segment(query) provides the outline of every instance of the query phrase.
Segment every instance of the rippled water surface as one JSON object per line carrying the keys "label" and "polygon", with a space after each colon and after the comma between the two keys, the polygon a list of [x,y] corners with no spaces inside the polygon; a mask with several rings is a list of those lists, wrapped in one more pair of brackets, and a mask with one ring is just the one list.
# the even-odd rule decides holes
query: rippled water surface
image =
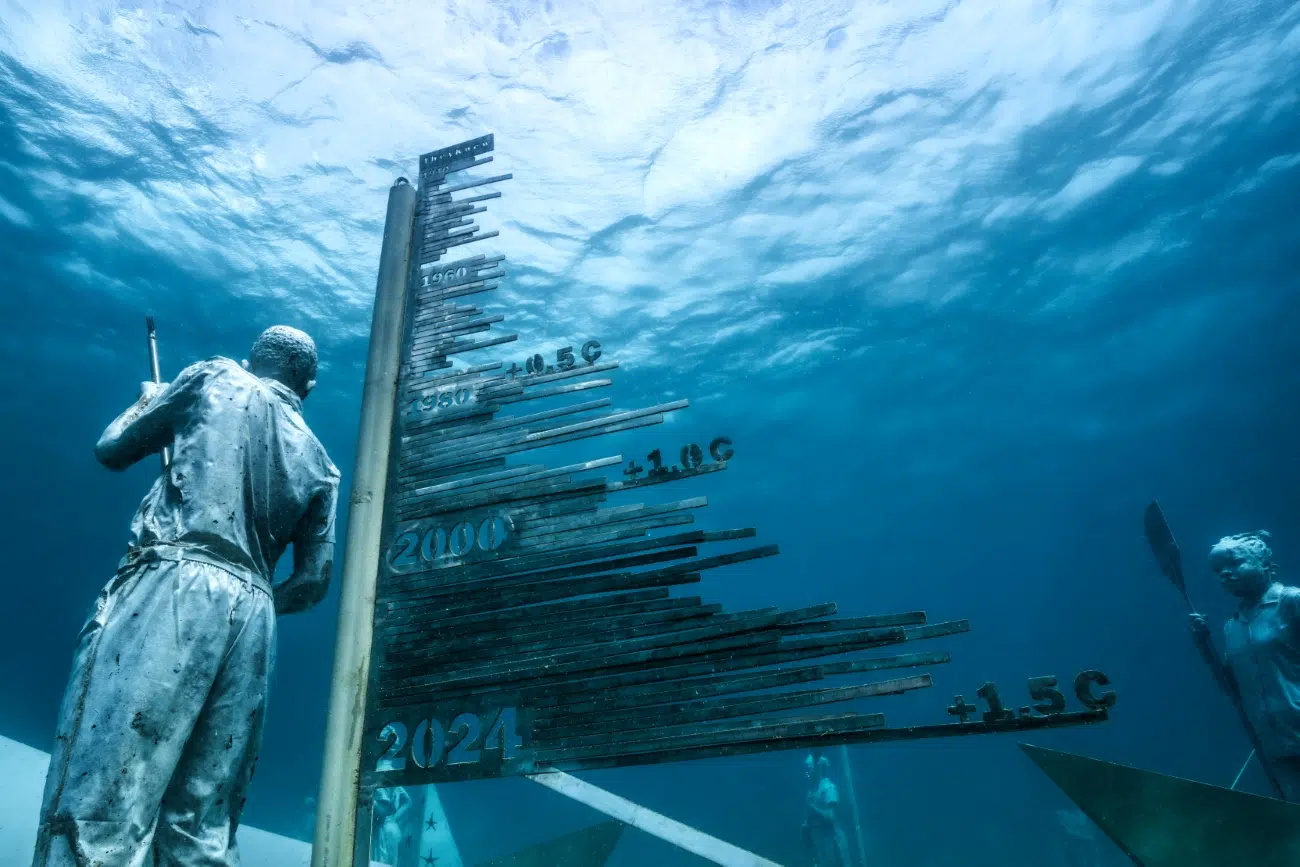
{"label": "rippled water surface", "polygon": [[[415,176],[418,154],[492,131],[497,169],[515,174],[484,218],[510,269],[493,305],[520,334],[515,356],[596,338],[622,364],[616,406],[690,396],[694,406],[667,426],[622,435],[614,447],[629,457],[726,432],[737,444],[732,470],[704,487],[707,527],[755,526],[782,556],[709,574],[700,592],[732,609],[837,601],[846,615],[926,609],[935,620],[970,618],[931,690],[874,703],[895,724],[943,721],[952,696],[996,679],[1010,693],[1031,676],[1105,669],[1121,697],[1108,725],[1035,736],[1034,742],[1226,785],[1250,748],[1189,645],[1180,601],[1155,570],[1141,534],[1141,507],[1159,496],[1186,550],[1192,597],[1218,621],[1229,609],[1203,563],[1211,541],[1226,533],[1267,526],[1287,575],[1300,563],[1296,400],[1300,397],[1300,7],[1292,3],[1100,0],[975,2],[312,2],[0,2],[0,370],[5,604],[0,609],[0,734],[47,750],[78,627],[121,552],[129,518],[155,467],[112,476],[95,465],[90,447],[146,376],[142,315],[158,317],[165,377],[209,354],[241,357],[261,327],[284,321],[314,334],[324,363],[305,415],[349,480],[385,196],[396,175]],[[1065,849],[1095,833],[1006,737],[854,749],[857,788],[872,864],[1068,864]],[[590,780],[792,867],[804,863],[802,753],[596,773]],[[247,822],[285,835],[310,835],[338,595],[281,625],[277,684]],[[443,794],[467,859],[487,858],[599,820],[597,815],[517,779]],[[646,836],[627,833],[611,865],[699,863]],[[1087,863],[1124,863],[1107,843]]]}

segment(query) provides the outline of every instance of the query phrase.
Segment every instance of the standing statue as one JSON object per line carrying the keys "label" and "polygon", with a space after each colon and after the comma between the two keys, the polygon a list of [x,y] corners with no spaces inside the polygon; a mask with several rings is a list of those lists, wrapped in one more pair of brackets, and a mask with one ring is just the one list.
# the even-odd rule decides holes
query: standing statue
{"label": "standing statue", "polygon": [[1245,713],[1258,738],[1262,753],[1258,757],[1277,781],[1287,802],[1300,802],[1300,588],[1286,586],[1276,579],[1276,569],[1267,531],[1260,531],[1226,536],[1211,548],[1209,564],[1227,592],[1239,599],[1238,612],[1224,624],[1224,657],[1217,657],[1207,620],[1200,614],[1191,615],[1189,624],[1196,646],[1212,670],[1220,687],[1231,696],[1238,693]]}
{"label": "standing statue", "polygon": [[[169,446],[170,468],[155,482],[134,517],[129,548],[82,630],[60,714],[44,795],[34,864],[38,867],[238,867],[235,834],[258,753],[275,648],[276,615],[308,610],[326,595],[331,573],[339,473],[301,416],[301,402],[314,387],[318,355],[309,335],[280,325],[261,334],[243,365],[221,357],[193,364],[168,385],[144,384],[141,398],[106,428],[94,451],[100,463],[117,472]],[[291,542],[294,550],[293,575],[272,587],[276,562]]]}
{"label": "standing statue", "polygon": [[405,861],[401,856],[409,850],[411,839],[405,828],[413,800],[405,787],[378,788],[374,793],[373,816],[373,831],[371,860],[392,867],[406,867]]}
{"label": "standing statue", "polygon": [[807,817],[802,827],[802,833],[805,844],[811,849],[816,867],[852,867],[853,863],[849,855],[848,842],[839,820],[839,796],[837,787],[829,777],[829,760],[823,756],[814,757],[810,753],[805,760],[805,773],[809,786],[807,796]]}

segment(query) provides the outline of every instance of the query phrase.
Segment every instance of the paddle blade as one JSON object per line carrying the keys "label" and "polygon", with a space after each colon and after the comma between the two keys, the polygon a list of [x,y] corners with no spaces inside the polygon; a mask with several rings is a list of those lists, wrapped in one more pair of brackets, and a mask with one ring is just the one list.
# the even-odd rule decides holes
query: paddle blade
{"label": "paddle blade", "polygon": [[1144,517],[1144,527],[1147,540],[1161,571],[1175,586],[1181,593],[1186,594],[1180,551],[1158,502],[1154,500],[1147,506]]}

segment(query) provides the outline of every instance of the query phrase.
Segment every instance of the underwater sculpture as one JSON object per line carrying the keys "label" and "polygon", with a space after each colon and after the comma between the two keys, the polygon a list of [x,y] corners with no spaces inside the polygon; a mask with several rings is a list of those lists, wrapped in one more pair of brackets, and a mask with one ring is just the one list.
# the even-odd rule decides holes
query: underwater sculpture
{"label": "underwater sculpture", "polygon": [[[1105,722],[1116,699],[1105,673],[1087,668],[1072,680],[1080,710],[1072,710],[1056,675],[1031,676],[1020,691],[985,682],[972,692],[983,708],[957,694],[932,724],[897,726],[848,704],[932,687],[929,672],[862,683],[865,674],[945,664],[947,651],[900,652],[864,658],[859,653],[966,633],[967,620],[932,622],[924,610],[836,618],[836,603],[735,612],[675,590],[700,582],[705,572],[778,555],[776,544],[752,545],[756,528],[691,529],[706,497],[636,502],[647,489],[726,471],[737,453],[732,438],[701,430],[693,441],[661,442],[640,460],[610,450],[581,456],[567,450],[563,465],[514,462],[526,453],[662,424],[691,403],[681,398],[634,409],[614,409],[614,399],[601,396],[619,365],[595,337],[495,361],[476,353],[514,343],[521,335],[493,329],[507,317],[481,306],[507,275],[504,254],[449,259],[452,251],[499,235],[475,220],[502,193],[483,190],[513,175],[451,177],[494,161],[491,134],[421,155],[418,188],[400,177],[389,190],[353,481],[335,658],[313,857],[314,867],[357,866],[369,851],[376,789],[523,775],[542,781],[554,773],[848,744],[1015,732]],[[753,864],[731,851],[715,864]]]}
{"label": "underwater sculpture", "polygon": [[388,865],[400,865],[402,856],[409,847],[411,837],[404,829],[408,817],[412,812],[412,798],[404,786],[376,790],[374,812],[376,829],[372,843],[371,860]]}
{"label": "underwater sculpture", "polygon": [[802,828],[803,839],[811,850],[817,867],[853,867],[854,863],[849,854],[848,843],[840,819],[840,800],[837,787],[829,775],[829,760],[824,756],[813,757],[810,753],[805,760],[805,771],[809,786],[807,796],[807,817]]}
{"label": "underwater sculpture", "polygon": [[1286,801],[1300,802],[1300,588],[1286,586],[1279,581],[1267,532],[1259,531],[1226,536],[1214,545],[1209,555],[1211,570],[1219,577],[1223,588],[1240,602],[1236,614],[1224,624],[1224,657],[1218,657],[1205,616],[1194,613],[1189,616],[1189,626],[1195,644],[1226,694],[1239,697],[1241,708],[1256,736],[1258,758]]}
{"label": "underwater sculpture", "polygon": [[[220,357],[189,365],[171,384],[144,383],[141,398],[107,427],[94,452],[107,469],[122,470],[169,447],[171,462],[146,495],[132,523],[129,549],[82,630],[62,707],[43,800],[34,864],[39,866],[239,864],[235,834],[260,745],[266,696],[274,659],[276,615],[304,611],[323,599],[330,580],[339,473],[301,416],[301,402],[314,387],[318,356],[310,336],[280,325],[259,336],[245,365]],[[275,564],[290,542],[295,550],[292,576],[272,588]]]}

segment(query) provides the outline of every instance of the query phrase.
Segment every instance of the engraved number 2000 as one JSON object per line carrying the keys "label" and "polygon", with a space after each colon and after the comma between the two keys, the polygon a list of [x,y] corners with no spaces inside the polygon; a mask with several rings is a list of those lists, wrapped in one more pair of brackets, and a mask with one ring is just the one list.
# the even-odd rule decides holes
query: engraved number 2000
{"label": "engraved number 2000", "polygon": [[449,528],[435,526],[421,532],[418,528],[402,532],[393,540],[388,553],[389,562],[394,569],[408,569],[420,565],[461,558],[472,552],[476,548],[485,552],[494,551],[506,541],[510,531],[510,523],[498,514],[484,519],[476,525],[470,521],[462,521]]}

